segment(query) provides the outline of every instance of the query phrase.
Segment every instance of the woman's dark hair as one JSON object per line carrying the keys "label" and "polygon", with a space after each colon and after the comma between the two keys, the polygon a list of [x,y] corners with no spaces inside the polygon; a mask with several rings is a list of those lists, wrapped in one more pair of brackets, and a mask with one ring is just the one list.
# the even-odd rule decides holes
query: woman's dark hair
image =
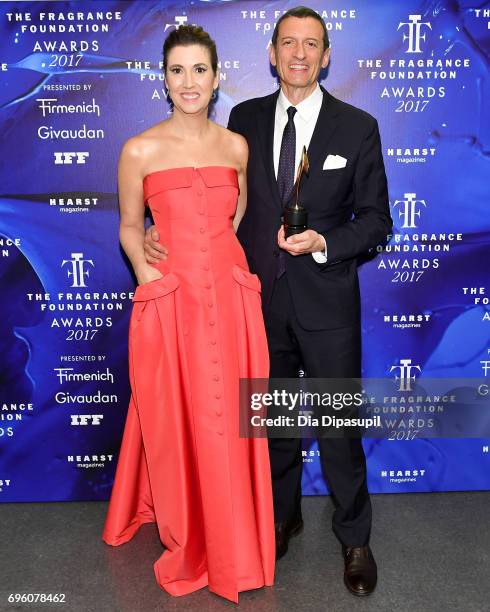
{"label": "woman's dark hair", "polygon": [[218,60],[216,46],[215,42],[210,36],[202,27],[193,25],[183,25],[172,31],[167,37],[164,43],[163,50],[163,63],[164,73],[167,69],[169,52],[175,47],[180,46],[200,45],[204,47],[209,51],[212,69],[216,75],[218,67]]}
{"label": "woman's dark hair", "polygon": [[303,6],[299,6],[289,10],[281,16],[277,22],[272,35],[272,43],[275,48],[277,46],[277,42],[279,30],[279,27],[282,21],[289,17],[305,18],[310,17],[317,20],[321,24],[323,31],[323,37],[324,51],[330,47],[329,39],[325,23],[318,13],[307,7]]}

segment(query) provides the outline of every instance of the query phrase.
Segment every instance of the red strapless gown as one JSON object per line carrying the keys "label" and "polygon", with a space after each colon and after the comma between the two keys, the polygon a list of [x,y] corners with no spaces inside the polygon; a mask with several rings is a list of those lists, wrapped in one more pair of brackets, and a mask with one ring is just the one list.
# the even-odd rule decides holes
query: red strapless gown
{"label": "red strapless gown", "polygon": [[184,595],[208,585],[212,592],[238,603],[238,592],[273,584],[275,556],[273,505],[267,440],[239,438],[239,377],[268,377],[269,365],[265,331],[261,311],[259,278],[249,272],[246,259],[232,226],[238,195],[237,172],[233,168],[217,166],[198,168],[177,168],[150,173],[144,180],[145,199],[151,210],[163,244],[168,245],[169,258],[157,266],[165,277],[136,287],[129,334],[129,357],[131,397],[103,539],[108,544],[117,546],[131,539],[143,523],[156,522],[165,551],[153,566],[158,584],[172,595]]}

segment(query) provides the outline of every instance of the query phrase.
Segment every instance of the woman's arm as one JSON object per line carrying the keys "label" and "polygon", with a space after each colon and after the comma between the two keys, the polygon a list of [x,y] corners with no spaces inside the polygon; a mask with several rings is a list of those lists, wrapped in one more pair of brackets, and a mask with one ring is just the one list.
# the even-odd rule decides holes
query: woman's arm
{"label": "woman's arm", "polygon": [[238,199],[236,211],[233,221],[233,225],[236,232],[241,221],[245,213],[247,202],[247,174],[248,152],[248,146],[245,138],[237,134],[233,134],[234,139],[236,140],[235,149],[237,153],[238,167],[238,178],[240,193]]}
{"label": "woman's arm", "polygon": [[144,158],[142,145],[134,137],[124,144],[119,161],[118,170],[118,181],[120,216],[120,229],[119,234],[121,244],[130,261],[136,276],[139,285],[163,277],[157,269],[146,263],[143,246],[145,230],[144,225],[144,214],[145,210],[142,177],[142,162]]}

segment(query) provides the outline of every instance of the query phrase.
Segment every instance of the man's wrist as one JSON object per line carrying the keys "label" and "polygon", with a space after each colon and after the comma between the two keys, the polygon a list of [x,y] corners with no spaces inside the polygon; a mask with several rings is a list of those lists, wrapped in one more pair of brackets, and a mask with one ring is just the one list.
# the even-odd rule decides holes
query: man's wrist
{"label": "man's wrist", "polygon": [[325,254],[326,246],[326,242],[324,237],[320,234],[319,233],[317,240],[318,248],[315,250],[318,252],[322,252],[320,253]]}
{"label": "man's wrist", "polygon": [[318,251],[312,253],[313,258],[317,263],[322,264],[327,263],[327,249],[326,240],[322,234],[319,234],[318,241],[321,245]]}

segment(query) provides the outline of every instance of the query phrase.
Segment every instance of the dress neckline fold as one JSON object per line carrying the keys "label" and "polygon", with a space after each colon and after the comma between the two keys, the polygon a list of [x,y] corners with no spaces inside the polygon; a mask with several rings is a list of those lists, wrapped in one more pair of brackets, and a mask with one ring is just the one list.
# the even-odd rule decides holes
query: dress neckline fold
{"label": "dress neckline fold", "polygon": [[233,170],[237,175],[238,173],[236,168],[231,166],[221,165],[211,165],[207,166],[194,167],[194,166],[168,168],[156,170],[146,174],[143,178],[143,182],[150,176],[162,173],[169,172],[174,172],[179,170],[183,170],[187,171],[191,170],[199,172],[200,170],[213,169],[218,169]]}

